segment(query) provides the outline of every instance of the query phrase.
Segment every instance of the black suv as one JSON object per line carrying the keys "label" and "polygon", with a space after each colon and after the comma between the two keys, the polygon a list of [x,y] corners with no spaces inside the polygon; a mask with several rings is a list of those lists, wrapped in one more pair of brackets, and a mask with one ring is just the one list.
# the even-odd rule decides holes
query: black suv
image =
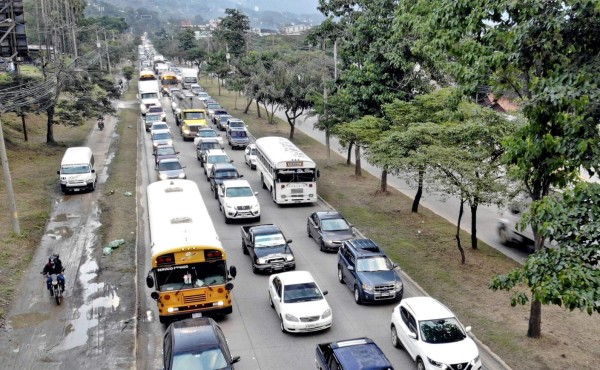
{"label": "black suv", "polygon": [[361,304],[367,301],[398,301],[402,299],[403,293],[403,283],[397,271],[396,270],[398,266],[389,259],[378,245],[370,239],[357,239],[344,241],[338,252],[338,279],[341,283],[345,283],[354,293],[354,299],[357,304]]}
{"label": "black suv", "polygon": [[209,180],[211,188],[211,191],[213,191],[215,199],[218,199],[218,188],[221,183],[225,180],[237,179],[243,177],[243,175],[239,174],[235,166],[229,163],[218,163],[213,165],[211,171],[208,175]]}

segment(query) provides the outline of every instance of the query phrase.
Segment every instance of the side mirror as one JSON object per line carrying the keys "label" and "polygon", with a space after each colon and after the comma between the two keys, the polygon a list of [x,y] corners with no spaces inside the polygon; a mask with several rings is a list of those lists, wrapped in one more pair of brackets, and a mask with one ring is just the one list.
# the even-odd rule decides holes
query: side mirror
{"label": "side mirror", "polygon": [[239,362],[241,358],[240,356],[236,356],[232,358],[230,364],[233,364]]}
{"label": "side mirror", "polygon": [[91,169],[93,170],[90,172],[95,173],[95,169]]}
{"label": "side mirror", "polygon": [[234,285],[232,283],[228,283],[225,285],[225,289],[228,291],[231,291],[233,289]]}
{"label": "side mirror", "polygon": [[254,192],[254,195],[257,196],[258,196],[259,193],[258,192]]}
{"label": "side mirror", "polygon": [[354,266],[350,266],[350,265],[347,267],[349,271],[354,271]]}
{"label": "side mirror", "polygon": [[159,296],[160,295],[156,292],[152,292],[151,295],[150,295],[152,299],[157,300],[158,300]]}
{"label": "side mirror", "polygon": [[408,337],[414,340],[418,339],[417,338],[416,334],[413,332],[409,332],[408,335]]}
{"label": "side mirror", "polygon": [[320,170],[317,170],[316,175],[317,180],[319,177],[320,179]]}
{"label": "side mirror", "polygon": [[290,244],[288,243],[292,243],[292,239],[288,239],[287,238],[286,243]]}
{"label": "side mirror", "polygon": [[470,333],[472,328],[470,327],[472,326],[467,326],[466,328],[465,326],[465,331],[468,333]]}
{"label": "side mirror", "polygon": [[242,174],[238,176],[240,177],[238,178],[242,178],[245,176]]}
{"label": "side mirror", "polygon": [[57,174],[60,175],[60,171],[57,171]]}
{"label": "side mirror", "polygon": [[323,295],[327,295],[328,293],[327,289],[326,291],[323,291],[322,293]]}
{"label": "side mirror", "polygon": [[237,274],[237,270],[235,266],[230,266],[229,270],[229,274],[234,278],[235,278]]}
{"label": "side mirror", "polygon": [[233,163],[235,161],[231,160],[230,159],[230,163]]}
{"label": "side mirror", "polygon": [[151,274],[147,275],[146,279],[146,283],[148,287],[149,288],[153,288],[154,286],[154,281],[151,275],[149,275]]}

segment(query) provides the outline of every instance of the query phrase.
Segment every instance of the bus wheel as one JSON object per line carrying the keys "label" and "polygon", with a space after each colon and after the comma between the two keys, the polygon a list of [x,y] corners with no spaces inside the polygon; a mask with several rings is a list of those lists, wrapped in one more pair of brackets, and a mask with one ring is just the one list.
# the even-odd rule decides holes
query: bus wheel
{"label": "bus wheel", "polygon": [[272,195],[272,199],[275,204],[276,202],[276,193],[275,186],[273,186],[271,190]]}
{"label": "bus wheel", "polygon": [[267,187],[264,181],[264,178],[262,172],[261,175],[261,179],[262,187],[263,189],[267,189]]}

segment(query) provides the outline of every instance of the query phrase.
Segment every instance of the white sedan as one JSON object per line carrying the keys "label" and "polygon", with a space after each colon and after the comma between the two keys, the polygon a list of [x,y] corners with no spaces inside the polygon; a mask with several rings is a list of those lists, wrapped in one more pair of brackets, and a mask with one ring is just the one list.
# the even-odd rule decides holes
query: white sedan
{"label": "white sedan", "polygon": [[274,308],[280,320],[281,330],[284,332],[310,332],[324,330],[330,328],[332,324],[332,311],[324,296],[328,291],[321,291],[309,271],[291,271],[277,274],[274,274],[269,277],[269,284],[268,289],[270,305]]}
{"label": "white sedan", "polygon": [[248,145],[247,145],[245,150],[244,157],[245,163],[252,169],[256,169],[257,158],[256,155],[256,145],[254,144],[250,144]]}
{"label": "white sedan", "polygon": [[467,334],[472,328],[468,326],[465,328],[448,308],[432,297],[413,297],[404,299],[393,310],[391,318],[391,340],[393,345],[398,348],[404,347],[412,359],[416,362],[418,370],[462,369],[467,370],[480,370],[482,367],[477,346]]}

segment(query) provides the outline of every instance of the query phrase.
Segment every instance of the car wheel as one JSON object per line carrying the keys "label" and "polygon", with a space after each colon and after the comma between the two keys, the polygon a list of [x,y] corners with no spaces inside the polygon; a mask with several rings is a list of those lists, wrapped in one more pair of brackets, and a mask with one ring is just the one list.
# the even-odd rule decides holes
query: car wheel
{"label": "car wheel", "polygon": [[338,266],[338,272],[337,277],[338,275],[338,280],[340,283],[344,283],[343,272],[341,266]]}
{"label": "car wheel", "polygon": [[230,217],[229,219],[224,211],[224,219],[226,224],[229,224],[230,222]]}
{"label": "car wheel", "polygon": [[398,337],[397,330],[395,326],[395,325],[392,324],[391,329],[391,339],[392,345],[396,348],[402,348],[402,345]]}
{"label": "car wheel", "polygon": [[357,286],[354,286],[354,299],[357,304],[362,304],[362,301],[360,296],[360,292]]}
{"label": "car wheel", "polygon": [[321,238],[320,240],[320,244],[319,242],[320,250],[321,252],[325,252],[326,250],[324,242]]}
{"label": "car wheel", "polygon": [[417,369],[420,370],[426,370],[425,366],[421,358],[418,358],[417,361]]}
{"label": "car wheel", "polygon": [[510,244],[510,240],[508,232],[505,226],[498,228],[498,233],[500,240],[503,245],[507,245]]}
{"label": "car wheel", "polygon": [[283,333],[287,333],[287,331],[284,326],[283,320],[280,316],[280,328]]}
{"label": "car wheel", "polygon": [[248,255],[249,253],[247,249],[245,244],[243,242],[242,244],[242,248],[243,254]]}
{"label": "car wheel", "polygon": [[269,303],[271,308],[274,308],[274,303],[273,303],[271,295],[269,293]]}
{"label": "car wheel", "polygon": [[207,178],[206,176],[206,181],[209,182],[210,180],[210,179],[207,173],[206,174]]}
{"label": "car wheel", "polygon": [[255,275],[256,274],[258,273],[258,269],[257,269],[255,264],[254,263],[253,261],[252,266],[252,271]]}
{"label": "car wheel", "polygon": [[307,223],[307,236],[310,238],[312,238],[312,234],[311,236],[309,225]]}
{"label": "car wheel", "polygon": [[261,218],[260,214],[257,218],[256,216],[255,222],[260,222]]}
{"label": "car wheel", "polygon": [[217,199],[218,199],[218,192],[215,188],[214,194],[214,198]]}

